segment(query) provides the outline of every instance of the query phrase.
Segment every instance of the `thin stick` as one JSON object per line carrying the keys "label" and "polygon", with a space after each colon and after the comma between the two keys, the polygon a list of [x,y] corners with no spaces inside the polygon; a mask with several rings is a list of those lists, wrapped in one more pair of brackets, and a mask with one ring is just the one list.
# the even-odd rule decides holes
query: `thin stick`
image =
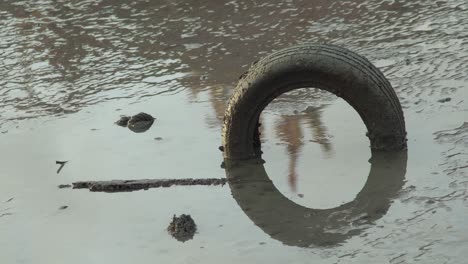
{"label": "thin stick", "polygon": [[150,188],[167,187],[175,185],[183,185],[187,186],[202,185],[224,185],[228,180],[224,178],[219,178],[197,179],[189,178],[187,179],[153,179],[131,180],[122,180],[100,181],[90,181],[72,182],[73,189],[79,189],[86,188],[93,192],[129,192],[139,190],[146,190]]}

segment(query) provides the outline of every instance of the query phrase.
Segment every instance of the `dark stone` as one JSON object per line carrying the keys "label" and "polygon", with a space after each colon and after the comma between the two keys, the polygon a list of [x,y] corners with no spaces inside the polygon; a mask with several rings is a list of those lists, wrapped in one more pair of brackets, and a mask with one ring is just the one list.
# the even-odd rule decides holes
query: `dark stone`
{"label": "dark stone", "polygon": [[138,114],[131,117],[127,124],[127,127],[132,131],[136,133],[139,133],[147,131],[152,125],[154,122],[155,118],[148,114],[142,112]]}

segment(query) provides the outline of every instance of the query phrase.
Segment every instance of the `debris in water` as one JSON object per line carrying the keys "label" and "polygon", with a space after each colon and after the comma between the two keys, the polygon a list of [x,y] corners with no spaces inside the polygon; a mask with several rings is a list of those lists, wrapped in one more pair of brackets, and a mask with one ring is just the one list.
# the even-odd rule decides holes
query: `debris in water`
{"label": "debris in water", "polygon": [[194,221],[191,217],[192,216],[183,214],[178,217],[177,218],[174,214],[172,221],[167,228],[168,232],[176,239],[179,241],[184,242],[190,239],[192,239],[196,231],[196,225]]}
{"label": "debris in water", "polygon": [[202,185],[223,185],[227,182],[227,178],[216,178],[198,179],[188,178],[186,179],[153,179],[131,180],[122,180],[100,181],[91,181],[73,182],[73,189],[79,189],[86,188],[93,192],[129,192],[139,190],[146,190],[150,188],[167,187],[175,185],[183,185],[187,186]]}
{"label": "debris in water", "polygon": [[144,113],[139,113],[139,114],[132,116],[128,122],[128,128],[134,132],[137,133],[145,132],[146,131],[151,127],[154,122],[155,118],[154,119],[151,115]]}
{"label": "debris in water", "polygon": [[129,121],[131,117],[129,116],[121,116],[121,118],[117,121],[114,123],[116,124],[123,127],[127,127],[128,121]]}
{"label": "debris in water", "polygon": [[58,170],[57,169],[57,174],[61,171],[64,166],[68,161],[56,161],[56,164],[59,164],[60,166]]}
{"label": "debris in water", "polygon": [[154,118],[150,115],[142,112],[138,114],[130,117],[131,116],[122,116],[119,120],[115,122],[116,124],[123,127],[127,127],[132,131],[136,133],[139,133],[147,131],[152,125],[154,122],[155,118]]}

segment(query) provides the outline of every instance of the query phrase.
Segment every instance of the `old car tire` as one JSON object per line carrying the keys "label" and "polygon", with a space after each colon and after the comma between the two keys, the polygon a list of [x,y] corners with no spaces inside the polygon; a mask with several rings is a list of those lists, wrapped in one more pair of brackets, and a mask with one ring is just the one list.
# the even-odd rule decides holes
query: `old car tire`
{"label": "old car tire", "polygon": [[365,58],[347,49],[332,45],[310,44],[304,44],[277,51],[254,63],[248,71],[242,75],[232,96],[225,113],[222,139],[224,148],[224,157],[228,159],[249,159],[259,155],[258,123],[259,117],[264,108],[274,99],[285,92],[301,88],[316,88],[328,91],[342,98],[352,106],[359,114],[366,126],[372,150],[400,150],[406,148],[406,133],[403,112],[398,98],[390,84],[380,71]]}

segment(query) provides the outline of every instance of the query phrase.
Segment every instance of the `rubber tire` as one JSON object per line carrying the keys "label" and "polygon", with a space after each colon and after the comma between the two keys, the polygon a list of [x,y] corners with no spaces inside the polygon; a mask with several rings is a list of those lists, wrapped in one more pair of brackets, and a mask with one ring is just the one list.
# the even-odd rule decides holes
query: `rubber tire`
{"label": "rubber tire", "polygon": [[258,157],[259,153],[258,124],[259,117],[264,108],[274,99],[284,93],[299,88],[316,88],[328,91],[347,101],[358,113],[367,127],[371,148],[375,150],[401,150],[406,148],[406,133],[403,112],[398,98],[390,84],[381,72],[365,58],[347,49],[332,45],[310,44],[303,44],[274,52],[253,64],[249,70],[242,75],[230,100],[225,114],[222,136],[224,151],[224,158],[229,159],[248,159]]}

